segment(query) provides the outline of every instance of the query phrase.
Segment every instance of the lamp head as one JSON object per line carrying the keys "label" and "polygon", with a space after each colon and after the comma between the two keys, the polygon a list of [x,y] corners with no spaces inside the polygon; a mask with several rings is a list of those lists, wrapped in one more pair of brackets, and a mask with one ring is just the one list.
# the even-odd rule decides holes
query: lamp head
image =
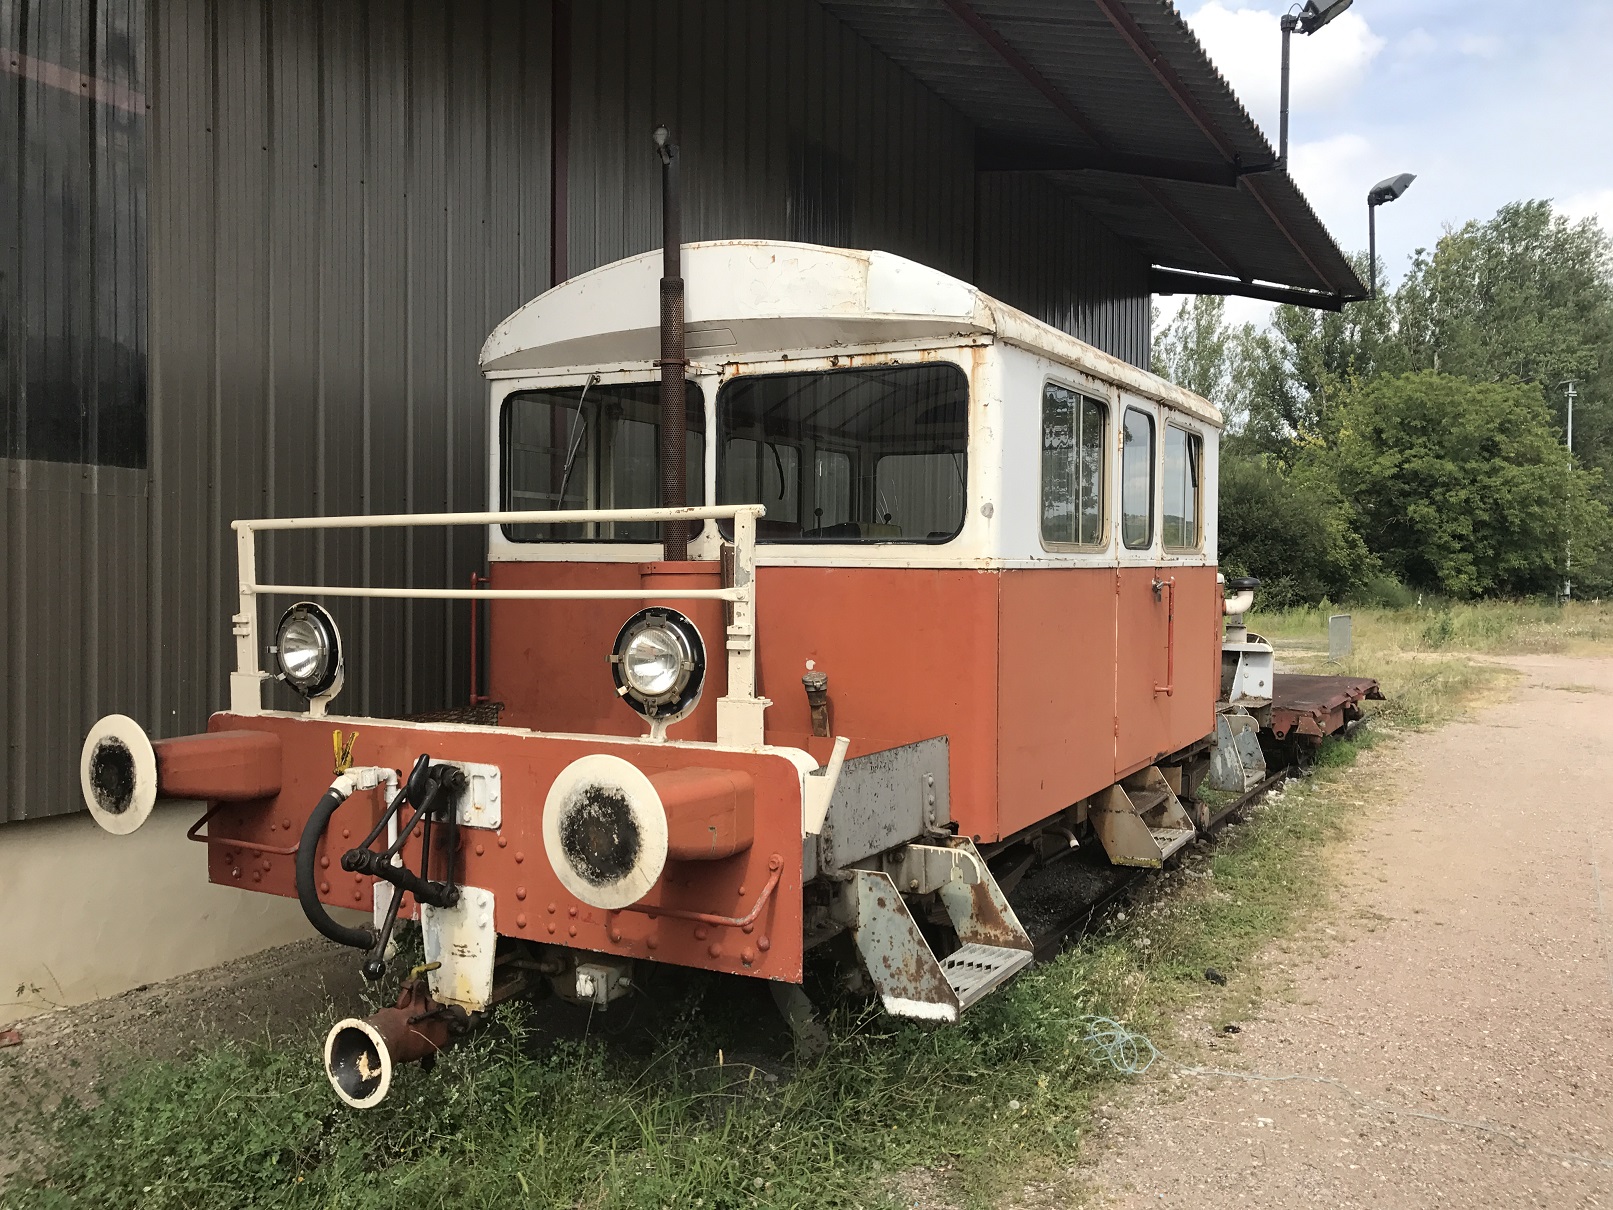
{"label": "lamp head", "polygon": [[1320,3],[1316,0],[1307,0],[1298,17],[1298,27],[1304,34],[1313,34],[1340,15],[1351,6],[1353,0],[1324,0]]}
{"label": "lamp head", "polygon": [[1409,187],[1416,178],[1414,174],[1402,173],[1380,181],[1369,191],[1367,199],[1369,207],[1376,206],[1398,199]]}

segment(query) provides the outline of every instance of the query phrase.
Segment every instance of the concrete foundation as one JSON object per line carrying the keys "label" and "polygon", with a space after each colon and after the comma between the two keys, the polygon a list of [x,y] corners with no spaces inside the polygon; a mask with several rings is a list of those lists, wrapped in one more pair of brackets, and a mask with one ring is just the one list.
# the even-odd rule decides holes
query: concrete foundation
{"label": "concrete foundation", "polygon": [[205,846],[185,840],[185,832],[201,813],[202,803],[159,803],[149,821],[132,835],[117,838],[100,830],[86,813],[0,826],[0,1024],[53,1008],[97,999],[313,935],[295,900],[216,886],[207,881]]}

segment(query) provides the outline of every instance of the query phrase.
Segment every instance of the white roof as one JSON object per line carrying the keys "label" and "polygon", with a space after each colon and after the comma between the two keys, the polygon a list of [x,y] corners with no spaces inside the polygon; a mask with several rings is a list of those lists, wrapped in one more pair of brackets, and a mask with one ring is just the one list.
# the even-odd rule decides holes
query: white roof
{"label": "white roof", "polygon": [[[688,355],[698,361],[758,360],[763,353],[813,351],[917,341],[940,343],[986,335],[1038,352],[1219,425],[1221,415],[1209,402],[992,298],[967,283],[923,265],[884,252],[843,249],[779,241],[735,240],[692,243],[683,247]],[[569,280],[535,298],[499,324],[485,342],[480,359],[484,373],[501,373],[581,367],[623,367],[651,362],[659,356],[659,288],[663,254],[657,250],[606,265]]]}

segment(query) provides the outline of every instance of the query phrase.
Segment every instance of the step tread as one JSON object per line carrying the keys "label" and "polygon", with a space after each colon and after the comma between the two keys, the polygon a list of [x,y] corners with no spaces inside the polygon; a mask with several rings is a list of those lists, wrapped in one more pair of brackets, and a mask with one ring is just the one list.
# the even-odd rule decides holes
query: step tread
{"label": "step tread", "polygon": [[1161,860],[1170,856],[1191,841],[1197,834],[1195,829],[1190,827],[1185,829],[1167,828],[1158,828],[1150,829],[1150,833],[1161,851]]}
{"label": "step tread", "polygon": [[1172,796],[1168,789],[1140,789],[1136,790],[1126,789],[1126,793],[1135,813],[1142,816],[1169,800]]}
{"label": "step tread", "polygon": [[970,943],[939,960],[943,972],[959,1001],[960,1010],[969,1007],[1033,961],[1033,951]]}

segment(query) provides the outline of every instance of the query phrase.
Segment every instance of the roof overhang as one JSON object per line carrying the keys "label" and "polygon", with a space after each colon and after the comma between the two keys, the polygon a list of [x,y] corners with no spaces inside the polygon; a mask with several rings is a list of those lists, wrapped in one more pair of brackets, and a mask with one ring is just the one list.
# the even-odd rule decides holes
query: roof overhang
{"label": "roof overhang", "polygon": [[977,128],[977,172],[1032,172],[1049,178],[1152,262],[1156,292],[1237,294],[1330,309],[1366,296],[1365,285],[1278,161],[1275,151],[1212,64],[1189,27],[1168,0],[823,0],[829,10],[962,112]]}

